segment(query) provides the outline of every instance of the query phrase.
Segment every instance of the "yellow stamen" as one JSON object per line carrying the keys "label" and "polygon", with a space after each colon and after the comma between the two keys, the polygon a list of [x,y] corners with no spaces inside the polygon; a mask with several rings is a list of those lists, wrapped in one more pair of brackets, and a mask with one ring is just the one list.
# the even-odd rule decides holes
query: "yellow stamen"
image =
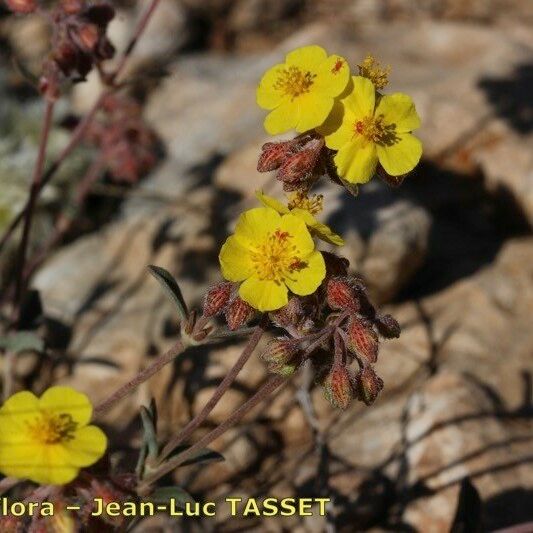
{"label": "yellow stamen", "polygon": [[354,123],[354,134],[359,134],[364,136],[369,141],[383,145],[391,145],[396,143],[397,139],[395,130],[396,128],[394,124],[385,124],[383,115],[377,116],[368,116]]}
{"label": "yellow stamen", "polygon": [[43,412],[32,422],[27,424],[29,431],[34,439],[45,444],[56,444],[74,439],[74,434],[78,425],[73,419],[70,414],[51,414],[47,412]]}
{"label": "yellow stamen", "polygon": [[279,70],[279,74],[274,86],[275,89],[282,91],[285,95],[289,96],[293,99],[305,93],[309,92],[311,86],[316,75],[308,71],[304,72],[299,68],[293,65]]}
{"label": "yellow stamen", "polygon": [[306,264],[298,258],[299,253],[296,247],[292,242],[293,238],[288,232],[284,232],[278,229],[273,233],[268,234],[266,238],[256,249],[252,254],[252,260],[257,277],[261,280],[271,280],[279,283],[286,279],[291,272],[304,268]]}
{"label": "yellow stamen", "polygon": [[297,208],[303,209],[309,212],[313,215],[320,213],[323,209],[323,195],[315,195],[308,197],[304,192],[299,191],[289,195],[288,208],[291,210]]}
{"label": "yellow stamen", "polygon": [[389,66],[383,68],[379,62],[370,54],[365,57],[362,63],[358,65],[359,69],[359,75],[371,80],[377,90],[383,89],[388,83],[388,77],[391,71],[391,67]]}

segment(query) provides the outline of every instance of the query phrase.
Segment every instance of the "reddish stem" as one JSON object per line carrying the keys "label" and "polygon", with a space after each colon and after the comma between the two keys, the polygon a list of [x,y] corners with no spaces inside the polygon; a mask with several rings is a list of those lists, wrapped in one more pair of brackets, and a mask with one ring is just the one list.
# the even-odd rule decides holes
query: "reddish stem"
{"label": "reddish stem", "polygon": [[14,304],[14,322],[18,322],[21,302],[23,298],[25,290],[24,283],[24,272],[27,253],[33,218],[39,193],[41,189],[42,177],[44,167],[49,135],[51,128],[55,103],[47,100],[43,123],[38,153],[36,162],[24,221],[23,232],[18,254],[17,269],[17,279],[13,302]]}
{"label": "reddish stem", "polygon": [[165,366],[170,363],[186,349],[180,340],[172,348],[157,358],[153,363],[138,374],[131,380],[118,389],[111,396],[94,408],[94,415],[98,416],[106,412],[121,400],[135,390],[141,384],[148,380]]}
{"label": "reddish stem", "polygon": [[142,482],[138,489],[138,493],[142,495],[149,490],[151,485],[159,479],[170,472],[195,454],[199,450],[206,447],[244,417],[253,408],[268,397],[276,389],[286,381],[286,378],[277,375],[275,376],[270,376],[258,391],[246,402],[242,405],[224,422],[207,434],[193,445],[160,466]]}
{"label": "reddish stem", "polygon": [[210,399],[201,411],[173,438],[169,441],[163,449],[158,459],[159,464],[167,457],[171,454],[173,450],[183,442],[187,440],[200,425],[206,419],[216,406],[221,398],[233,383],[257,346],[268,324],[268,316],[264,315],[260,323],[255,329],[242,353],[234,365],[226,375],[217,388]]}

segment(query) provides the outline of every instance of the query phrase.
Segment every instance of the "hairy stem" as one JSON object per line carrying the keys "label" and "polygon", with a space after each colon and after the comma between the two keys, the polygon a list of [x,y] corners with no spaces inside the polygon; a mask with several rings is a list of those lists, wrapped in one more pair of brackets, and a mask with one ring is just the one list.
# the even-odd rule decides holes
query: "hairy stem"
{"label": "hairy stem", "polygon": [[138,492],[141,495],[145,494],[150,490],[150,486],[159,479],[190,458],[199,450],[205,447],[224,433],[240,420],[252,409],[261,402],[267,398],[280,386],[286,381],[285,377],[277,375],[270,376],[257,392],[246,402],[242,405],[224,422],[211,431],[193,445],[171,459],[164,463],[154,472],[150,475],[139,485]]}
{"label": "hairy stem", "polygon": [[181,341],[178,341],[172,348],[163,354],[156,358],[154,362],[117,390],[108,398],[95,407],[94,412],[94,416],[99,416],[107,411],[132,392],[141,384],[145,382],[158,372],[165,366],[170,363],[186,349]]}
{"label": "hairy stem", "polygon": [[239,358],[220,383],[210,399],[199,413],[173,438],[172,437],[163,449],[158,459],[158,465],[173,452],[174,449],[189,438],[193,434],[194,430],[200,426],[214,409],[222,397],[233,383],[257,346],[268,324],[268,316],[264,315],[260,323],[255,329]]}

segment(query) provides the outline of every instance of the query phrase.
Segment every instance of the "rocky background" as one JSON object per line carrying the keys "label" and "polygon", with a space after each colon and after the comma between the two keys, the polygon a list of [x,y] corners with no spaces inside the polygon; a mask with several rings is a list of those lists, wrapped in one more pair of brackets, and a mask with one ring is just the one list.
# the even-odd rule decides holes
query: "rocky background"
{"label": "rocky background", "polygon": [[[527,0],[236,0],[163,0],[131,63],[132,94],[145,104],[145,117],[160,137],[162,152],[158,168],[133,187],[102,185],[95,189],[80,226],[37,272],[32,285],[41,292],[52,349],[49,361],[37,361],[34,355],[20,356],[18,378],[36,389],[51,379],[73,385],[99,401],[171,344],[177,333],[176,316],[144,266],[157,263],[177,275],[187,300],[198,304],[207,285],[219,279],[216,254],[241,209],[255,205],[254,190],[281,191],[273,178],[255,171],[260,146],[268,139],[262,128],[263,112],[255,105],[255,87],[263,71],[295,47],[316,42],[356,63],[369,52],[393,67],[390,89],[412,94],[423,121],[424,160],[401,188],[393,191],[375,179],[354,199],[331,183],[324,187],[328,223],[346,238],[345,254],[370,285],[376,301],[400,320],[403,330],[400,340],[383,344],[379,365],[386,389],[372,408],[357,403],[346,412],[333,411],[318,389],[311,392],[319,429],[312,430],[298,400],[299,378],[292,381],[273,400],[215,443],[227,460],[200,470],[180,470],[176,480],[200,500],[222,499],[226,496],[320,496],[332,498],[328,517],[251,519],[216,517],[218,531],[490,531],[533,521],[533,327],[533,100],[533,4]],[[7,221],[24,201],[43,108],[16,65],[34,72],[47,45],[47,29],[38,18],[0,18],[0,221]],[[138,407],[155,397],[159,407],[162,436],[169,435],[200,409],[239,353],[238,343],[194,350],[152,379],[106,418],[105,427],[117,447],[116,460],[126,460],[128,447],[139,443]],[[55,213],[92,154],[81,149],[45,191],[35,239],[48,233]],[[255,390],[266,374],[260,359],[252,359],[210,419],[210,426],[224,418]],[[96,77],[73,88],[52,135],[52,154],[66,144],[68,114],[85,112],[99,91]],[[145,2],[121,2],[110,36],[119,49],[124,46]],[[139,527],[138,531],[179,531],[181,526],[160,517]],[[186,522],[190,531],[212,531],[214,522]],[[9,272],[9,259],[3,258],[2,272]]]}

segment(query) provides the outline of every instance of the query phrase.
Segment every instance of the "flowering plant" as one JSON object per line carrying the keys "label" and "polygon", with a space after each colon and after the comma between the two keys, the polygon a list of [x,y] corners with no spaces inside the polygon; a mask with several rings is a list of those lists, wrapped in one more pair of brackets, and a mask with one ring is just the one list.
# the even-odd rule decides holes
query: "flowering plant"
{"label": "flowering plant", "polygon": [[[87,527],[92,498],[98,495],[109,502],[161,497],[159,481],[179,466],[205,460],[205,448],[302,369],[308,369],[332,406],[346,410],[354,399],[372,405],[384,386],[375,369],[381,339],[398,338],[401,328],[392,316],[382,314],[373,306],[362,278],[349,270],[348,261],[336,253],[319,250],[320,241],[341,248],[344,238],[319,219],[326,197],[311,192],[320,179],[327,178],[351,192],[377,174],[395,184],[417,165],[422,151],[420,141],[410,133],[421,125],[412,100],[402,93],[382,94],[390,73],[369,56],[360,64],[358,75],[352,77],[347,59],[314,45],[295,49],[263,75],[257,90],[257,104],[268,111],[264,125],[270,135],[296,130],[295,138],[264,143],[258,162],[259,172],[273,172],[288,194],[286,202],[258,191],[256,195],[261,205],[240,214],[234,231],[223,244],[218,257],[223,280],[207,289],[201,312],[190,311],[175,280],[167,271],[154,265],[148,268],[173,300],[180,318],[180,336],[171,348],[93,409],[88,397],[68,387],[52,386],[39,397],[28,391],[13,392],[4,388],[6,400],[0,408],[0,472],[6,476],[0,483],[6,491],[25,480],[41,485],[34,493],[57,502],[63,510],[70,501],[83,502],[75,519],[68,515],[68,522]],[[47,103],[41,147],[28,204],[20,220],[25,224],[20,251],[20,273],[13,294],[13,316],[3,348],[42,350],[42,341],[32,338],[30,343],[20,327],[20,311],[32,269],[26,269],[26,255],[33,211],[43,183],[44,152],[55,102],[65,82],[81,80],[95,67],[108,87],[93,111],[81,122],[65,158],[82,137],[101,150],[95,169],[107,168],[114,180],[133,182],[153,164],[154,135],[141,121],[139,109],[133,102],[116,94],[122,87],[117,82],[124,63],[159,2],[153,0],[116,72],[106,73],[101,63],[115,53],[105,33],[115,11],[106,3],[87,3],[81,0],[62,0],[52,11],[54,26],[51,54],[45,62],[39,87]],[[156,405],[140,408],[143,436],[135,469],[96,474],[109,444],[103,431],[89,422],[111,409],[129,393],[191,347],[224,341],[234,336],[249,337],[241,355],[198,415],[163,443],[158,434]],[[260,356],[270,374],[261,387],[227,419],[191,445],[193,432],[205,421],[254,353],[260,340],[270,330],[277,331]],[[36,11],[39,2],[26,0],[8,0],[7,7],[20,14]],[[165,487],[163,493],[189,501],[190,497],[182,487]],[[101,518],[119,531],[128,528],[127,518]],[[100,175],[93,171],[83,191]],[[209,459],[219,460],[223,457],[210,452]],[[95,121],[97,110],[105,116]],[[225,325],[215,317],[224,316]]]}

